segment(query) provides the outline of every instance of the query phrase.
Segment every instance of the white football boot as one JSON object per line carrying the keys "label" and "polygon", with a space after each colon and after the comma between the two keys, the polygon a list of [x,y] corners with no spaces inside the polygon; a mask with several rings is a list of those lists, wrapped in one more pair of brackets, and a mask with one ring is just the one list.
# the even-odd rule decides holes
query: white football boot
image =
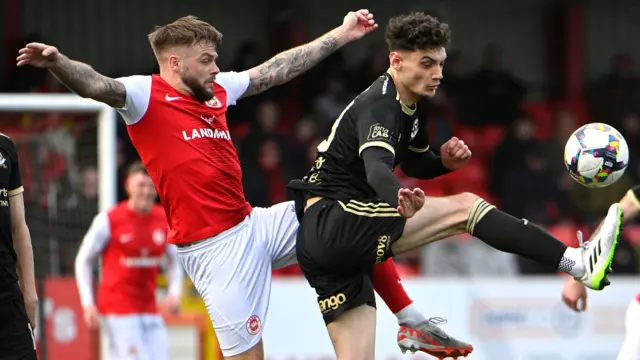
{"label": "white football boot", "polygon": [[601,290],[610,284],[608,275],[612,270],[612,265],[620,234],[622,230],[622,221],[623,213],[620,204],[617,203],[610,206],[607,215],[598,232],[593,236],[591,241],[583,242],[582,233],[578,230],[578,239],[583,252],[583,260],[585,268],[585,274],[580,278],[575,279],[591,289],[596,290]]}

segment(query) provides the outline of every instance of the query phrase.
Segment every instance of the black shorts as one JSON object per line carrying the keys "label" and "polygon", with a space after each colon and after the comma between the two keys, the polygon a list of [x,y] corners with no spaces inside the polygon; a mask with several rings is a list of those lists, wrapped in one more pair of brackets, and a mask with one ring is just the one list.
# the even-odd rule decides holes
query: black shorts
{"label": "black shorts", "polygon": [[297,237],[296,251],[300,267],[308,281],[318,294],[318,303],[326,324],[330,323],[345,311],[365,304],[375,307],[375,296],[371,277],[374,264],[382,262],[392,256],[391,245],[400,238],[403,232],[406,220],[387,204],[377,201],[354,201],[344,202],[328,199],[322,199],[308,208],[301,221]]}
{"label": "black shorts", "polygon": [[35,337],[25,309],[24,300],[19,288],[17,284],[11,284],[9,289],[2,289],[2,293],[0,299],[0,360],[37,360],[35,345]]}

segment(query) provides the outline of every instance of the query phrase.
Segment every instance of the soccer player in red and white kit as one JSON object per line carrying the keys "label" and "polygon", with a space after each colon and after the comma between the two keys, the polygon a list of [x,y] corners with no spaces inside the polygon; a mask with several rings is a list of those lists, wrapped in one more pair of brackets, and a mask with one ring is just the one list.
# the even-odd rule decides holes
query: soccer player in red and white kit
{"label": "soccer player in red and white kit", "polygon": [[[268,208],[252,208],[244,199],[239,160],[229,134],[225,111],[240,98],[250,96],[287,82],[309,69],[348,42],[358,39],[378,27],[367,9],[346,14],[341,25],[312,42],[281,53],[262,64],[243,72],[221,72],[215,63],[222,35],[209,24],[191,16],[181,18],[170,24],[158,27],[147,36],[160,66],[160,75],[136,76],[113,79],[103,76],[86,64],[68,59],[52,46],[33,42],[19,51],[17,66],[30,65],[48,69],[63,83],[78,95],[105,103],[117,109],[126,122],[129,135],[158,191],[169,222],[169,242],[178,246],[178,253],[186,271],[205,303],[225,358],[248,359],[263,359],[262,333],[269,303],[272,270],[296,263],[295,243],[298,224],[293,202],[282,203]],[[388,261],[374,267],[374,287],[405,328],[415,329],[424,343],[424,349],[443,350],[437,339],[449,337],[416,310],[401,285],[393,262]]]}
{"label": "soccer player in red and white kit", "polygon": [[[109,339],[109,358],[115,360],[169,360],[169,339],[162,316],[158,312],[156,296],[158,274],[165,255],[167,260],[166,270],[168,283],[168,294],[163,304],[168,312],[178,312],[182,285],[183,271],[174,245],[167,243],[167,221],[162,207],[155,205],[156,192],[152,181],[141,163],[134,163],[129,167],[125,185],[129,198],[105,212],[99,213],[94,219],[84,238],[75,262],[76,279],[87,325],[93,329],[97,328],[100,321]],[[99,256],[102,261],[102,274],[98,289],[97,304],[94,300],[92,281],[92,269]]]}
{"label": "soccer player in red and white kit", "polygon": [[[636,297],[631,300],[626,312],[625,327],[625,339],[619,352],[617,360],[640,360],[640,292]],[[562,298],[565,304],[573,310],[578,312],[585,311],[587,307],[587,291],[584,285],[573,278],[569,278],[566,282],[562,291]],[[640,214],[640,185],[636,185],[628,191],[619,202],[623,213],[623,223],[626,224],[636,219]]]}

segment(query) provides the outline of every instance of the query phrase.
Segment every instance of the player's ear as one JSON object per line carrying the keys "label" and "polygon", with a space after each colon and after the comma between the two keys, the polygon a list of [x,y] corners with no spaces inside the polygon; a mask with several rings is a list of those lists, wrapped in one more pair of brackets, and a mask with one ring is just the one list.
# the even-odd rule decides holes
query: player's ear
{"label": "player's ear", "polygon": [[389,55],[389,62],[391,67],[395,70],[401,70],[402,66],[402,62],[403,58],[401,53],[394,51],[392,51]]}
{"label": "player's ear", "polygon": [[177,55],[173,54],[170,54],[168,58],[168,63],[171,70],[175,72],[180,72],[180,59]]}

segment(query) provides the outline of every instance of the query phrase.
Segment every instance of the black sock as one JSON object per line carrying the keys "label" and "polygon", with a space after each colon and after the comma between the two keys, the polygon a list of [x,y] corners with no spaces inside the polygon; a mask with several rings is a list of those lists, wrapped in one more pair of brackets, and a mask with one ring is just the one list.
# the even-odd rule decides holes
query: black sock
{"label": "black sock", "polygon": [[567,246],[536,225],[525,220],[520,220],[495,208],[494,208],[485,213],[474,225],[472,235],[478,238],[495,249],[505,252],[516,254],[554,268],[558,267],[567,248]]}

